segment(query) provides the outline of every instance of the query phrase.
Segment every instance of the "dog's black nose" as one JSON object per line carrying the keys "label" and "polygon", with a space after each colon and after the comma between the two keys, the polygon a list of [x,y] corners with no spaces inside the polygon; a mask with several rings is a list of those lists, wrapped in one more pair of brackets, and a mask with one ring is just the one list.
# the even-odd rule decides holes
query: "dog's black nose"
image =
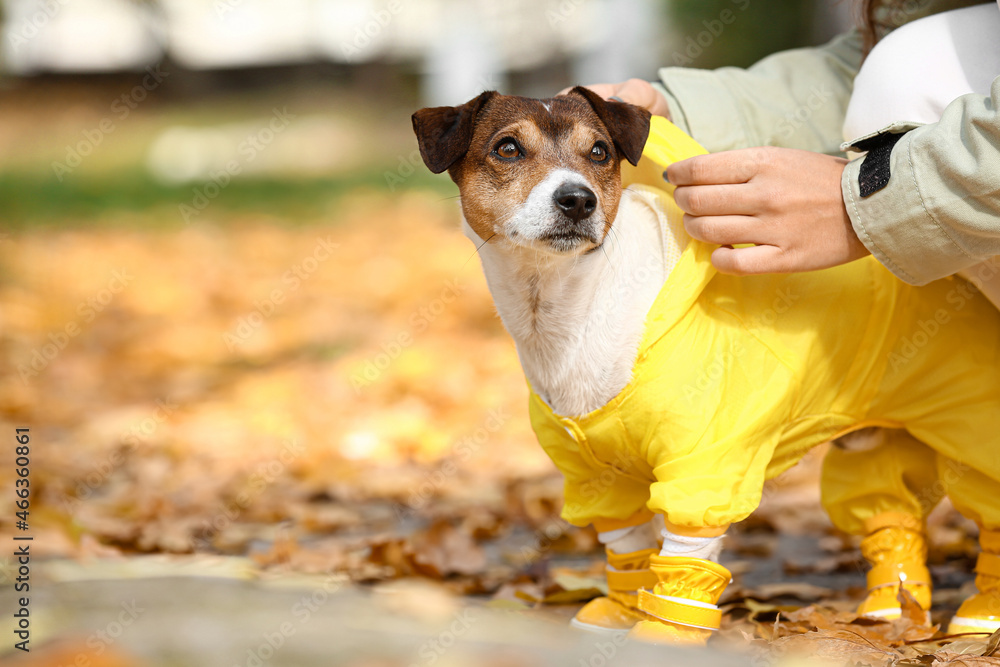
{"label": "dog's black nose", "polygon": [[555,203],[564,214],[575,222],[585,219],[593,213],[597,204],[597,198],[593,191],[584,186],[573,184],[564,184],[557,189],[553,195]]}

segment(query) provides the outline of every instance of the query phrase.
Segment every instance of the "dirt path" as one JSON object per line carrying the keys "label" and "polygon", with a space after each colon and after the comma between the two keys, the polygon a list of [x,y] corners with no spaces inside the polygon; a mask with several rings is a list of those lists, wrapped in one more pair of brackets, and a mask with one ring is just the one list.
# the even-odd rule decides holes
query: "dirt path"
{"label": "dirt path", "polygon": [[[558,612],[533,614],[474,599],[458,600],[430,582],[410,581],[364,590],[346,583],[343,577],[296,576],[249,579],[253,565],[238,559],[185,559],[168,562],[154,557],[113,565],[84,567],[66,562],[49,564],[48,573],[66,580],[40,583],[32,604],[32,650],[29,656],[0,655],[4,665],[122,665],[169,667],[259,667],[265,664],[275,667],[388,667],[418,665],[505,667],[517,664],[551,667],[612,664],[642,666],[670,664],[709,667],[745,664],[731,654],[657,649],[579,634],[564,626]],[[0,594],[0,606],[8,610],[12,598],[9,589]],[[88,579],[116,574],[117,579]]]}

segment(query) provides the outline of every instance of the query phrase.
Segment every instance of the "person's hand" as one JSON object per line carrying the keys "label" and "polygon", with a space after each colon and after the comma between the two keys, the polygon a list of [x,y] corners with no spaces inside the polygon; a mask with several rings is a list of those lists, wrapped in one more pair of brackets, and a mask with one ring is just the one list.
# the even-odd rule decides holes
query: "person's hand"
{"label": "person's hand", "polygon": [[[787,148],[761,147],[698,156],[672,164],[663,175],[676,186],[675,201],[684,212],[685,229],[696,239],[722,246],[712,253],[712,263],[720,272],[734,274],[788,273],[828,268],[858,259],[870,253],[854,232],[842,197],[841,178],[847,160],[812,152]],[[737,244],[757,244],[747,248],[732,248]]]}
{"label": "person's hand", "polygon": [[[630,79],[620,83],[596,84],[584,86],[606,99],[615,97],[625,102],[645,108],[653,114],[670,118],[668,106],[666,100],[649,82],[639,79]],[[557,93],[561,95],[567,94],[573,88],[567,88]]]}

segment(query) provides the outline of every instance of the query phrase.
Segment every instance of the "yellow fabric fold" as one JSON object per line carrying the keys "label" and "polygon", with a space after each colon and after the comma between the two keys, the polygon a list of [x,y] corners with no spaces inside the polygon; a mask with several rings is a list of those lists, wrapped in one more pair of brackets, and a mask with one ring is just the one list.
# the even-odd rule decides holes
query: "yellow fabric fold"
{"label": "yellow fabric fold", "polygon": [[[624,520],[645,509],[664,514],[668,524],[687,529],[718,528],[746,518],[760,503],[764,482],[793,466],[809,449],[859,425],[871,423],[904,428],[935,451],[977,471],[1000,493],[1000,467],[995,440],[1000,424],[1000,311],[960,280],[942,280],[919,289],[902,283],[871,257],[824,271],[797,274],[735,277],[717,273],[710,263],[711,246],[691,239],[651,308],[631,382],[616,398],[585,416],[558,416],[533,392],[529,402],[531,421],[540,443],[566,477],[563,518],[576,525]],[[659,188],[659,203],[673,225],[682,215],[661,175],[667,164],[705,151],[664,118],[655,117],[640,166],[623,170],[624,182]]]}

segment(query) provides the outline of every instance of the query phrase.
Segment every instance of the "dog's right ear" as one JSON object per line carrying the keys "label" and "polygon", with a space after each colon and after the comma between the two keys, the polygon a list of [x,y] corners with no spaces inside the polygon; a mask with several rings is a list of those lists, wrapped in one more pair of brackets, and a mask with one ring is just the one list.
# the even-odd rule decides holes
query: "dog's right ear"
{"label": "dog's right ear", "polygon": [[472,139],[476,116],[488,101],[495,95],[497,91],[486,91],[463,105],[452,107],[438,107],[421,109],[412,115],[413,128],[417,138],[420,152],[426,166],[435,174],[445,171],[461,158],[467,151]]}
{"label": "dog's right ear", "polygon": [[650,132],[651,114],[645,108],[614,100],[606,100],[588,88],[577,86],[572,89],[571,93],[575,93],[586,99],[597,115],[607,128],[620,154],[633,165],[637,165]]}

